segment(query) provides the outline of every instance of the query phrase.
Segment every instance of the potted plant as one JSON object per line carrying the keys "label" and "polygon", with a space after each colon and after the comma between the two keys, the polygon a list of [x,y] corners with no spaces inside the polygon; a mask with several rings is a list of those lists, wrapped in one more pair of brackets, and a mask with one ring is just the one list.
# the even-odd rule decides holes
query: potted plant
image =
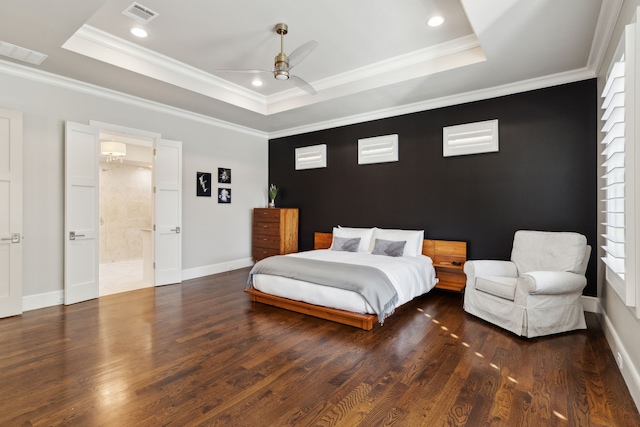
{"label": "potted plant", "polygon": [[271,184],[269,188],[269,197],[270,201],[268,206],[271,208],[275,207],[275,199],[277,195],[278,191],[278,188],[273,184]]}

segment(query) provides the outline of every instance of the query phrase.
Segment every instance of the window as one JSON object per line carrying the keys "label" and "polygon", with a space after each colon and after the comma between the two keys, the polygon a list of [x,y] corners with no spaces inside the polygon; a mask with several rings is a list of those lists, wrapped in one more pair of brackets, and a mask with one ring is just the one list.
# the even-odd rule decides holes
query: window
{"label": "window", "polygon": [[635,242],[640,240],[636,238],[636,214],[635,155],[636,111],[640,111],[636,106],[636,68],[635,64],[636,24],[630,24],[626,28],[610,69],[602,95],[602,120],[604,124],[602,131],[605,135],[602,141],[603,149],[604,213],[603,211],[604,243],[603,248],[605,252],[603,259],[606,266],[605,278],[622,299],[627,306],[636,307],[636,259]]}

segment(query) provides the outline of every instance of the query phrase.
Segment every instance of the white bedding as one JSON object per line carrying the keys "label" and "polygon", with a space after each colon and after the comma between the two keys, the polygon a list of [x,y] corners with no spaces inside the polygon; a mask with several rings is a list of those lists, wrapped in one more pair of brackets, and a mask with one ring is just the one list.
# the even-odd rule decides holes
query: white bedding
{"label": "white bedding", "polygon": [[[398,302],[397,307],[431,290],[437,282],[431,258],[423,255],[416,257],[392,257],[381,255],[374,255],[364,252],[347,252],[327,250],[316,250],[286,255],[286,256],[301,257],[326,261],[348,263],[375,267],[385,272],[398,293]],[[354,292],[278,276],[259,274],[253,276],[253,287],[265,293],[317,305],[361,313],[375,313],[359,294]]]}

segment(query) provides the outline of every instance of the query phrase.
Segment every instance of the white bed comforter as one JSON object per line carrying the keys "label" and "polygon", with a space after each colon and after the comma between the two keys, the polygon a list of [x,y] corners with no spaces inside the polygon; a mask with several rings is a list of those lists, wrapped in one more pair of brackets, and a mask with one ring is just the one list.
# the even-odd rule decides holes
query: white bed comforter
{"label": "white bed comforter", "polygon": [[[380,269],[386,274],[397,291],[398,297],[397,307],[431,290],[437,282],[431,258],[423,255],[416,257],[392,257],[361,252],[347,252],[327,250],[316,250],[286,255],[288,256],[369,266]],[[361,313],[375,313],[362,297],[355,292],[277,276],[258,274],[253,277],[253,287],[265,293],[318,305]]]}

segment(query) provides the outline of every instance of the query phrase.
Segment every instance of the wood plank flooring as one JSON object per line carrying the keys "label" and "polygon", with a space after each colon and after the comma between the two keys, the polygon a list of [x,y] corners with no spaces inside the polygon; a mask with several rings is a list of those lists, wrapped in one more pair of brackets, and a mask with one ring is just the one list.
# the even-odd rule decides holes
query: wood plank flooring
{"label": "wood plank flooring", "polygon": [[249,270],[244,269],[169,286],[132,291],[66,307],[58,306],[28,312],[21,316],[0,320],[0,426],[13,426],[487,426],[639,426],[640,418],[594,315],[588,314],[589,330],[530,340],[519,338],[462,312],[462,295],[436,290],[405,305],[383,324],[368,332],[249,301],[243,290]]}

